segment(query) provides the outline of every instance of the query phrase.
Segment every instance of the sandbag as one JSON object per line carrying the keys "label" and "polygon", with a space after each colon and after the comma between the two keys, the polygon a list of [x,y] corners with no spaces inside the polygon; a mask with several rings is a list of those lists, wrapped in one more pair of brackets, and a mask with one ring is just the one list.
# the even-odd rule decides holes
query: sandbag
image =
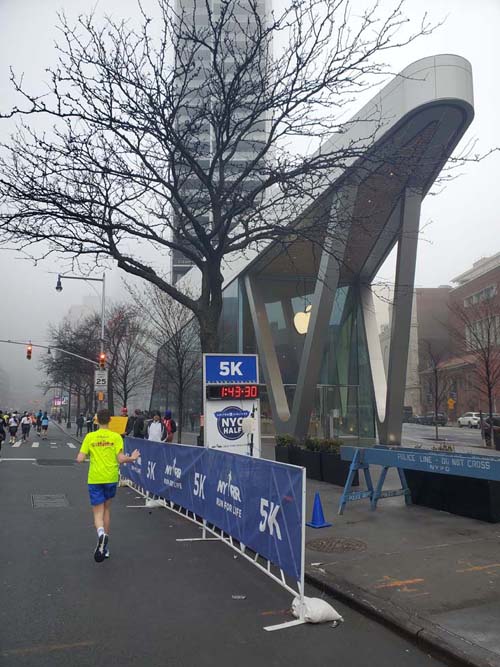
{"label": "sandbag", "polygon": [[[343,617],[327,602],[324,599],[304,597],[304,621],[311,623],[320,623],[333,621],[334,627],[339,623],[344,621]],[[292,613],[296,618],[300,618],[300,609],[301,601],[299,597],[297,597],[293,600],[292,607]]]}

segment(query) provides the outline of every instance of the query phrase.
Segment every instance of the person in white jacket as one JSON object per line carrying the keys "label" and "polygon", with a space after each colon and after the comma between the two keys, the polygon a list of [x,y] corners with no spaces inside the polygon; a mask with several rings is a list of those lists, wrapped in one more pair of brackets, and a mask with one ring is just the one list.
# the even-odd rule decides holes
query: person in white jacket
{"label": "person in white jacket", "polygon": [[150,424],[148,428],[148,440],[152,441],[161,442],[165,442],[167,438],[167,433],[166,428],[162,420],[159,412],[154,412],[153,420]]}

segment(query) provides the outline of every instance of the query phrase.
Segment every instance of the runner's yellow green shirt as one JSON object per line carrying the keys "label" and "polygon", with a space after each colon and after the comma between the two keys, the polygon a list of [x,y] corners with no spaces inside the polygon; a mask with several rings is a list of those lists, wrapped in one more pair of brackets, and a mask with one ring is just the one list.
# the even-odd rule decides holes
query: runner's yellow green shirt
{"label": "runner's yellow green shirt", "polygon": [[80,452],[90,456],[90,463],[88,477],[88,484],[99,484],[114,483],[118,482],[119,476],[119,465],[117,459],[118,453],[123,450],[123,439],[119,434],[106,429],[101,429],[88,433],[83,440]]}

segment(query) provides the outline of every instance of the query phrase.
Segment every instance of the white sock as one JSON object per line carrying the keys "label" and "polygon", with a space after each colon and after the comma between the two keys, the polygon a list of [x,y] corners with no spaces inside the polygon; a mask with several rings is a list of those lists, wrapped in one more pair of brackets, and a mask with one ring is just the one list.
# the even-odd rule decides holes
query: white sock
{"label": "white sock", "polygon": [[97,530],[98,537],[101,537],[99,536],[104,535],[104,531],[105,532],[103,527],[99,527]]}

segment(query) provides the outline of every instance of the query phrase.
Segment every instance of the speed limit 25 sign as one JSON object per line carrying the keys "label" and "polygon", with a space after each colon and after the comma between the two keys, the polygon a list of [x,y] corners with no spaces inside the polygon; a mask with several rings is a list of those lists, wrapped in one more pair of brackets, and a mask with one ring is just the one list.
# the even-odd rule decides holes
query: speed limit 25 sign
{"label": "speed limit 25 sign", "polygon": [[103,391],[107,389],[108,381],[108,370],[95,370],[95,391]]}

